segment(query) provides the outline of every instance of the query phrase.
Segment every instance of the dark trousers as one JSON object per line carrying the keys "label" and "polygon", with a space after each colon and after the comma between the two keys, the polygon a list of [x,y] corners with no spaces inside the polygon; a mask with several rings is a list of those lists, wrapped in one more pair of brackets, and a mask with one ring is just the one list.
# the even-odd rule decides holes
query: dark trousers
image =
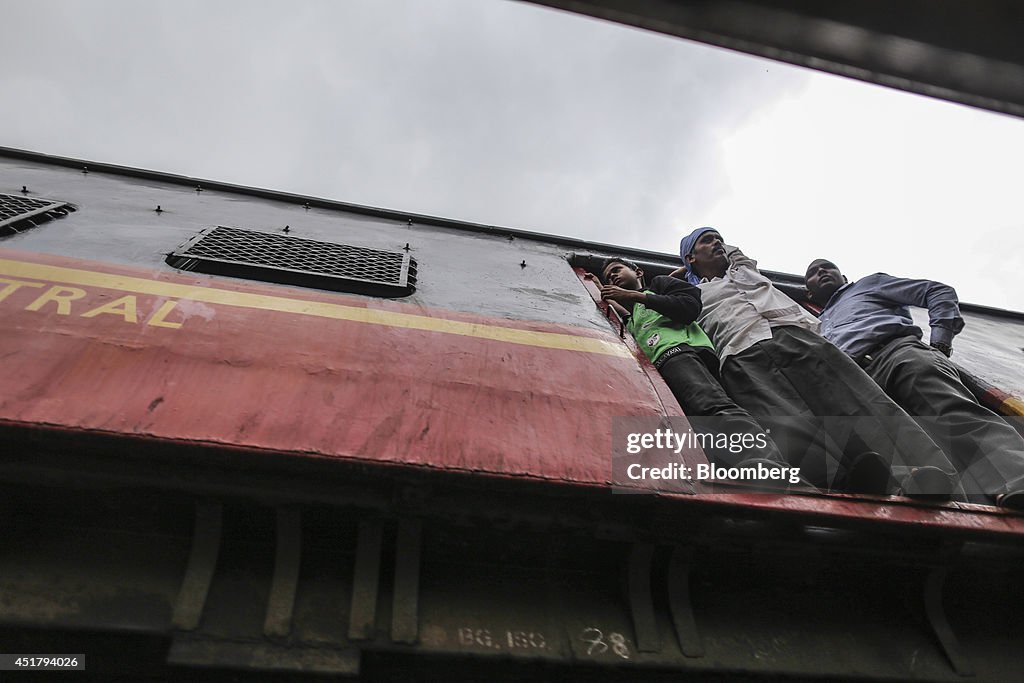
{"label": "dark trousers", "polygon": [[801,468],[801,475],[820,488],[843,489],[849,464],[862,453],[873,450],[892,463],[892,472],[899,481],[914,466],[934,465],[951,474],[955,469],[943,453],[919,426],[880,389],[849,357],[817,334],[795,326],[773,328],[773,338],[762,341],[725,360],[722,369],[722,383],[730,395],[766,427],[790,464]]}
{"label": "dark trousers", "polygon": [[[732,400],[719,382],[717,368],[717,359],[711,351],[699,350],[689,346],[681,346],[672,350],[674,354],[659,365],[659,371],[689,420],[693,429],[698,432],[733,435],[756,435],[764,433],[764,429],[748,412]],[[785,462],[778,449],[769,436],[767,449],[750,449],[735,453],[726,448],[706,448],[705,453],[710,461],[725,466],[733,466],[754,458],[762,458],[781,463]]]}
{"label": "dark trousers", "polygon": [[1024,489],[1024,439],[1008,424],[997,415],[979,404],[961,381],[955,365],[939,352],[913,337],[898,337],[871,355],[873,359],[864,369],[907,413],[914,417],[959,470],[966,493],[972,502],[991,503],[995,495],[1012,490]]}

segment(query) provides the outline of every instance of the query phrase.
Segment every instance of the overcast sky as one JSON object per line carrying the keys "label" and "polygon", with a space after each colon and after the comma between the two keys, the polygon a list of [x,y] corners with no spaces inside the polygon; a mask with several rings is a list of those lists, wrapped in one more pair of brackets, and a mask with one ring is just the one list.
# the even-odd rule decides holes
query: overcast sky
{"label": "overcast sky", "polygon": [[801,273],[812,258],[830,257],[852,278],[878,271],[943,280],[955,286],[964,301],[1024,311],[1024,173],[1024,121],[903,93],[509,0],[0,0],[6,28],[0,48],[6,97],[0,112],[0,145],[318,196],[332,199],[676,253],[680,235],[700,225],[714,225],[767,269]]}

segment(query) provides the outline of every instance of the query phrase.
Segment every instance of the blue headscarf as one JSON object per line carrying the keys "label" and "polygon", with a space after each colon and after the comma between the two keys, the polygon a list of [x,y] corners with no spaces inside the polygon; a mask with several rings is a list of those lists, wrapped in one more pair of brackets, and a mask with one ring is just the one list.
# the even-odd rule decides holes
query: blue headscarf
{"label": "blue headscarf", "polygon": [[696,229],[686,236],[681,239],[680,246],[680,256],[684,264],[687,268],[685,275],[685,279],[692,284],[696,285],[700,282],[701,278],[697,276],[689,266],[686,260],[686,256],[692,254],[696,243],[703,233],[716,230],[714,228],[705,226]]}

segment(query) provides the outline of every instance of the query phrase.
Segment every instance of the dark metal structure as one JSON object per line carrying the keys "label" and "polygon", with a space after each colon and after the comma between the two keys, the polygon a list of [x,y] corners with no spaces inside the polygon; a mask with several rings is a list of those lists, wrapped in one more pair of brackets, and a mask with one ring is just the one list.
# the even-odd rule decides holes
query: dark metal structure
{"label": "dark metal structure", "polygon": [[529,0],[539,4],[596,17],[895,88],[1015,116],[1024,115],[1024,6],[1014,0],[829,0]]}

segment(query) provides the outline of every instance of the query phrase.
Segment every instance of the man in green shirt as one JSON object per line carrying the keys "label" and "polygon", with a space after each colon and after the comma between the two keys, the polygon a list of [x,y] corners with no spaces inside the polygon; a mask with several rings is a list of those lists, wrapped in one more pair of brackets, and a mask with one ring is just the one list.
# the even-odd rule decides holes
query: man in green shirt
{"label": "man in green shirt", "polygon": [[[610,258],[603,262],[601,296],[615,308],[639,346],[659,371],[696,430],[734,434],[764,435],[764,431],[752,416],[729,397],[718,381],[719,365],[711,341],[695,321],[701,312],[701,294],[698,288],[684,281],[668,276],[656,276],[645,286],[643,271],[635,264],[622,258]],[[777,463],[785,462],[771,438],[763,437],[768,448],[736,453],[723,449],[708,449],[707,455],[715,464],[734,465],[762,458]]]}

